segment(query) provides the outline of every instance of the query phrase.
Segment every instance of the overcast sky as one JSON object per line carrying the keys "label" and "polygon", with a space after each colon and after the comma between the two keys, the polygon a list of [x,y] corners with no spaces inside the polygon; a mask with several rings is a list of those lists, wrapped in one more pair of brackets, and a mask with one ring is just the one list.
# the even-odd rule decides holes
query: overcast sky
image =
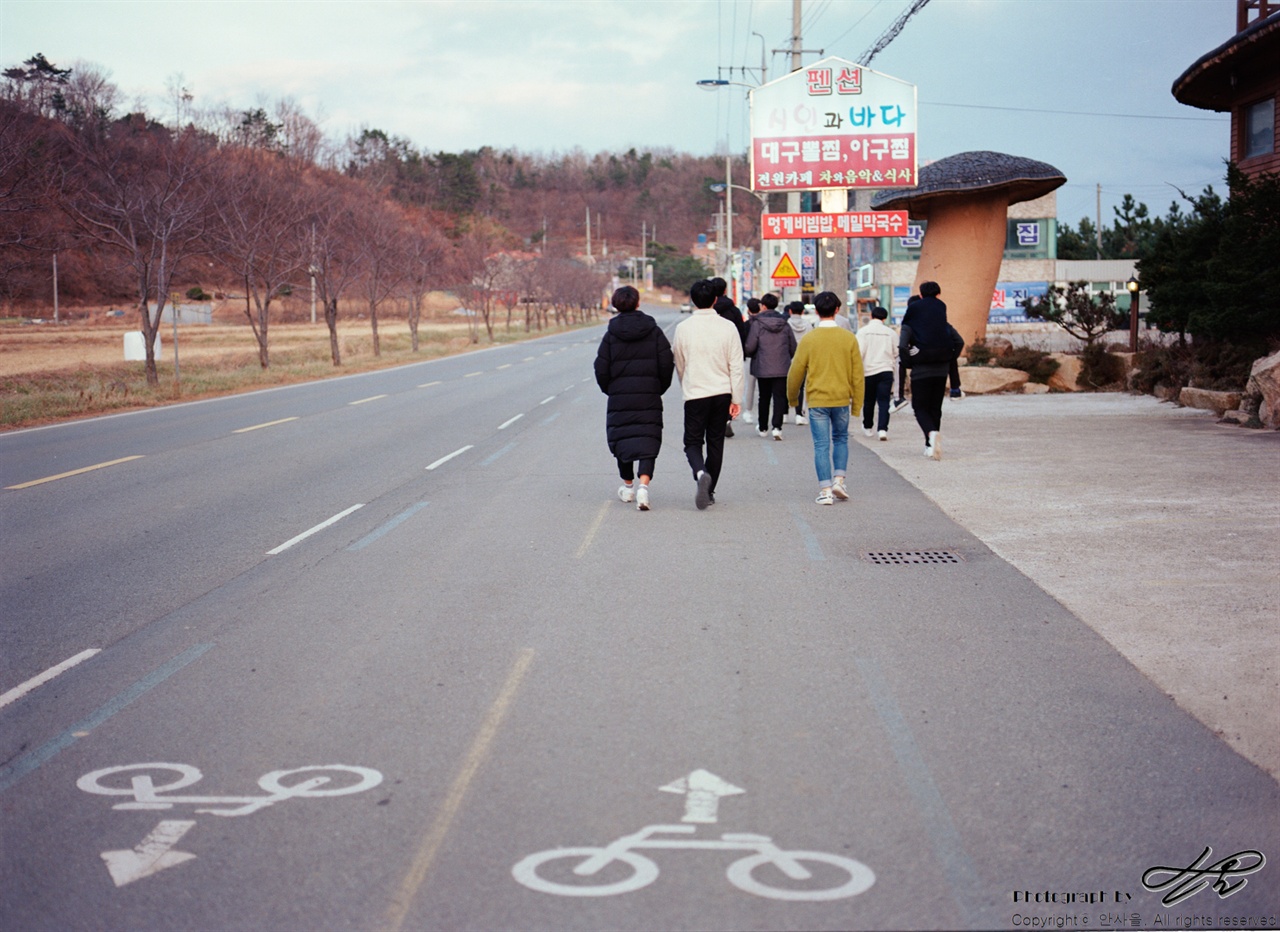
{"label": "overcast sky", "polygon": [[[698,154],[747,151],[746,87],[701,91],[694,81],[717,76],[717,66],[752,68],[731,79],[756,84],[764,48],[771,79],[785,74],[791,27],[791,0],[90,0],[0,0],[0,68],[15,65],[39,51],[61,68],[85,61],[105,69],[126,95],[159,116],[173,109],[164,89],[179,75],[199,106],[269,107],[281,97],[293,97],[334,138],[376,127],[432,152],[493,147],[545,153],[667,148]],[[1194,60],[1234,34],[1235,3],[1225,0],[932,0],[871,64],[872,69],[918,85],[921,162],[973,149],[991,149],[1050,162],[1069,178],[1058,194],[1058,216],[1071,223],[1095,213],[1095,184],[1103,185],[1103,223],[1126,191],[1162,216],[1180,188],[1194,194],[1210,183],[1222,192],[1230,118],[1177,104],[1169,91],[1173,82]],[[910,0],[804,0],[802,32],[807,64],[823,53],[857,60],[908,6]]]}

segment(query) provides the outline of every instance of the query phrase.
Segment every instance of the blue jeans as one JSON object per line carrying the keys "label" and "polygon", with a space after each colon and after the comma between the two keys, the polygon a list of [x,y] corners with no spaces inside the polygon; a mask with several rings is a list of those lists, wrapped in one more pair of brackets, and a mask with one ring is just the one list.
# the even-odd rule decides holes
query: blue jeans
{"label": "blue jeans", "polygon": [[850,407],[818,407],[810,406],[808,410],[809,424],[814,446],[815,467],[820,488],[831,487],[833,476],[846,476],[848,457],[848,429],[850,414]]}

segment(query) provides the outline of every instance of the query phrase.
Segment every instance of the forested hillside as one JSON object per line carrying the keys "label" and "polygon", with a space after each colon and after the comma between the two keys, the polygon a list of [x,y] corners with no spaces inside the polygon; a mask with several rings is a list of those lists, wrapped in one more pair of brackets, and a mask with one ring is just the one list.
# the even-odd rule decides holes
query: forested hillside
{"label": "forested hillside", "polygon": [[[95,71],[63,69],[38,55],[4,70],[0,91],[0,298],[12,307],[48,303],[50,257],[59,252],[60,293],[65,301],[122,301],[138,297],[141,228],[124,214],[128,197],[110,173],[128,164],[134,183],[147,176],[156,209],[192,214],[141,221],[167,227],[171,237],[163,247],[174,287],[242,288],[247,252],[260,259],[263,246],[245,237],[269,234],[279,267],[265,284],[295,283],[314,257],[302,257],[325,209],[348,218],[328,224],[347,228],[391,222],[383,211],[427,237],[440,236],[450,257],[509,249],[563,260],[586,254],[589,211],[592,256],[609,264],[640,253],[643,234],[679,255],[712,226],[719,200],[707,185],[724,180],[724,160],[662,150],[588,154],[576,149],[548,154],[484,147],[470,152],[433,152],[382,128],[367,128],[351,138],[333,139],[288,99],[269,108],[194,110],[178,87],[166,113],[125,112],[119,90]],[[749,244],[757,234],[758,204],[744,196],[738,206],[735,241]],[[438,262],[434,285],[469,279],[467,268]],[[746,164],[735,165],[735,182],[746,184]],[[366,249],[376,237],[367,233],[359,238]],[[283,253],[298,253],[292,267]],[[109,208],[110,195],[124,199]]]}

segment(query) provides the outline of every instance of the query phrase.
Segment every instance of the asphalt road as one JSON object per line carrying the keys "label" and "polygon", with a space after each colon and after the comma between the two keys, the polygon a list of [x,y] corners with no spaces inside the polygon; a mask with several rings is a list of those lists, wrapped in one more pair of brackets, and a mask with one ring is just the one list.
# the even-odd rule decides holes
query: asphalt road
{"label": "asphalt road", "polygon": [[[743,429],[729,443],[716,506],[699,513],[681,450],[679,385],[667,397],[667,434],[648,514],[619,502],[591,365],[599,329],[379,373],[0,437],[0,639],[0,927],[7,929],[735,929],[1064,928],[1152,927],[1176,917],[1280,919],[1275,885],[1250,851],[1276,856],[1280,788],[1178,707],[1096,634],[867,451],[852,447],[852,503],[817,507],[807,429],[788,426],[780,444]],[[877,564],[866,554],[928,552],[955,562]],[[21,685],[87,650],[99,651],[14,698]]]}

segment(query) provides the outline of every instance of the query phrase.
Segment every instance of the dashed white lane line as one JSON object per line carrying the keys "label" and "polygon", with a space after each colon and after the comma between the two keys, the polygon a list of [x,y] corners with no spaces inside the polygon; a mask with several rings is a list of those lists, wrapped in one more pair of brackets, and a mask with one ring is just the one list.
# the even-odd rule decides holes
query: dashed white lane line
{"label": "dashed white lane line", "polygon": [[369,402],[382,399],[388,397],[386,393],[372,396],[347,403],[349,406],[360,405]]}
{"label": "dashed white lane line", "polygon": [[513,365],[509,363],[505,364],[496,367],[497,370],[503,370],[511,367]]}
{"label": "dashed white lane line", "polygon": [[425,467],[426,470],[434,470],[447,462],[473,448],[474,445],[469,444],[437,460]]}
{"label": "dashed white lane line", "polygon": [[485,373],[482,371],[474,371],[464,375],[464,378],[469,378],[483,375]]}
{"label": "dashed white lane line", "polygon": [[416,387],[420,388],[424,388],[433,387],[442,384],[441,380],[437,380],[421,384]]}
{"label": "dashed white lane line", "polygon": [[518,414],[501,424],[497,429],[499,430],[503,430],[515,423],[523,417],[524,413]]}
{"label": "dashed white lane line", "polygon": [[69,669],[97,654],[102,649],[96,648],[90,648],[50,668],[42,673],[11,689],[0,695],[0,709],[15,701]]}
{"label": "dashed white lane line", "polygon": [[525,357],[522,361],[524,362],[533,361],[538,357],[532,356],[528,356],[530,357]]}
{"label": "dashed white lane line", "polygon": [[7,487],[8,490],[19,490],[101,469],[142,458],[142,455],[135,455],[93,465]]}
{"label": "dashed white lane line", "polygon": [[358,503],[322,522],[273,549],[268,551],[266,555],[276,555],[318,532],[328,527],[359,509],[364,507],[364,503]]}
{"label": "dashed white lane line", "polygon": [[231,432],[238,434],[249,432],[294,421],[300,419],[296,416],[293,416],[238,429]]}
{"label": "dashed white lane line", "polygon": [[552,395],[542,400],[538,405],[545,405],[555,400],[556,395]]}

